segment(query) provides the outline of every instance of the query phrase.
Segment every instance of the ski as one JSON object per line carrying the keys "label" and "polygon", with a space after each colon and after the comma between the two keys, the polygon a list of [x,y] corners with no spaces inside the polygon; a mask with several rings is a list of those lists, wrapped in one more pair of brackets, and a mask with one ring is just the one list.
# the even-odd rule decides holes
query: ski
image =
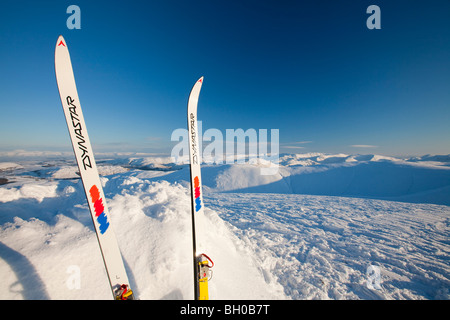
{"label": "ski", "polygon": [[204,211],[201,176],[201,158],[198,137],[197,110],[198,100],[203,81],[203,76],[194,85],[190,93],[188,103],[188,136],[190,155],[190,171],[191,193],[192,234],[193,238],[193,257],[194,279],[194,296],[195,300],[209,300],[208,283],[211,277],[211,269],[214,265],[211,259],[206,254],[197,254],[196,233],[196,221],[204,215]]}
{"label": "ski", "polygon": [[115,235],[110,222],[110,218],[96,164],[87,131],[77,91],[70,56],[66,41],[62,36],[59,36],[55,49],[55,70],[57,83],[64,113],[77,163],[96,233],[114,299],[119,300],[134,300],[134,295],[131,289],[122,258]]}

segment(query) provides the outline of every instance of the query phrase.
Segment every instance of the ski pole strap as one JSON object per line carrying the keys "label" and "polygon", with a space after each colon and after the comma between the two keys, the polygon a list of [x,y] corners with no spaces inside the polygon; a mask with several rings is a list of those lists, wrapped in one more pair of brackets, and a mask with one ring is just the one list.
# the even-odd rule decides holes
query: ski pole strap
{"label": "ski pole strap", "polygon": [[198,279],[200,283],[209,281],[212,277],[212,272],[211,268],[214,266],[214,262],[207,255],[202,253],[198,257]]}
{"label": "ski pole strap", "polygon": [[[199,256],[204,257],[206,258],[208,263],[207,266],[208,268],[212,268],[214,265],[214,263],[210,257],[203,253]],[[209,263],[210,261],[211,265]]]}

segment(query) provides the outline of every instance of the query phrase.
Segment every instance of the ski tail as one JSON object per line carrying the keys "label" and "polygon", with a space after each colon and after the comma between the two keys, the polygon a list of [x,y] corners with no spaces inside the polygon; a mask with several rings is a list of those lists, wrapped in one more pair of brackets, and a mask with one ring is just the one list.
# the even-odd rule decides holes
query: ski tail
{"label": "ski tail", "polygon": [[95,229],[98,241],[114,298],[122,300],[130,300],[134,298],[133,292],[130,288],[129,281],[125,269],[114,231],[112,230],[110,217],[108,209],[106,205],[105,197],[93,153],[77,92],[69,51],[65,39],[59,35],[55,49],[55,71],[58,88],[66,121],[74,152],[90,211],[91,216]]}
{"label": "ski tail", "polygon": [[204,215],[203,195],[202,191],[201,168],[201,152],[199,146],[199,140],[197,114],[197,108],[199,96],[203,82],[202,76],[194,85],[189,96],[188,105],[188,134],[190,157],[191,202],[192,224],[193,247],[194,277],[194,296],[196,300],[209,300],[208,287],[208,282],[210,279],[210,271],[211,265],[209,268],[208,258],[205,265],[205,259],[206,255],[197,253],[196,234],[196,220]]}

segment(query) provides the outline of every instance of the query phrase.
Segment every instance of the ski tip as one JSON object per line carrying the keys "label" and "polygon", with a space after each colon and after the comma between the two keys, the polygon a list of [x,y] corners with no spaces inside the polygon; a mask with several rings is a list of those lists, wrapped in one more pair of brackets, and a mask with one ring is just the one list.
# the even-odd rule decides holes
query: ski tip
{"label": "ski tip", "polygon": [[56,47],[60,47],[61,46],[66,47],[66,42],[62,35],[60,35],[57,40],[56,45]]}
{"label": "ski tip", "polygon": [[203,81],[204,77],[202,76],[197,82],[203,83]]}

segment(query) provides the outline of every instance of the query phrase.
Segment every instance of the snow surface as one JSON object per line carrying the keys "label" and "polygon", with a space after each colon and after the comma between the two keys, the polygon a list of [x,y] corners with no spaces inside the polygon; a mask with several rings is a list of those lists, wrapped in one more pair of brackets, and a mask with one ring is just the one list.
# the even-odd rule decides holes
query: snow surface
{"label": "snow surface", "polygon": [[[373,155],[317,154],[281,155],[279,172],[269,176],[260,174],[261,163],[256,161],[245,164],[203,164],[202,171],[204,187],[205,217],[196,248],[214,259],[213,278],[210,283],[210,299],[450,299],[450,252],[450,156],[427,156],[403,159]],[[4,275],[0,288],[3,299],[86,299],[89,291],[89,299],[111,299],[110,290],[82,186],[73,160],[65,157],[47,159],[7,158],[0,165],[0,274]],[[108,206],[132,286],[140,299],[193,299],[191,223],[189,197],[189,173],[187,165],[173,163],[171,159],[162,157],[118,156],[108,158],[105,154],[98,162]],[[380,289],[368,289],[368,266],[377,266],[381,272]]]}

